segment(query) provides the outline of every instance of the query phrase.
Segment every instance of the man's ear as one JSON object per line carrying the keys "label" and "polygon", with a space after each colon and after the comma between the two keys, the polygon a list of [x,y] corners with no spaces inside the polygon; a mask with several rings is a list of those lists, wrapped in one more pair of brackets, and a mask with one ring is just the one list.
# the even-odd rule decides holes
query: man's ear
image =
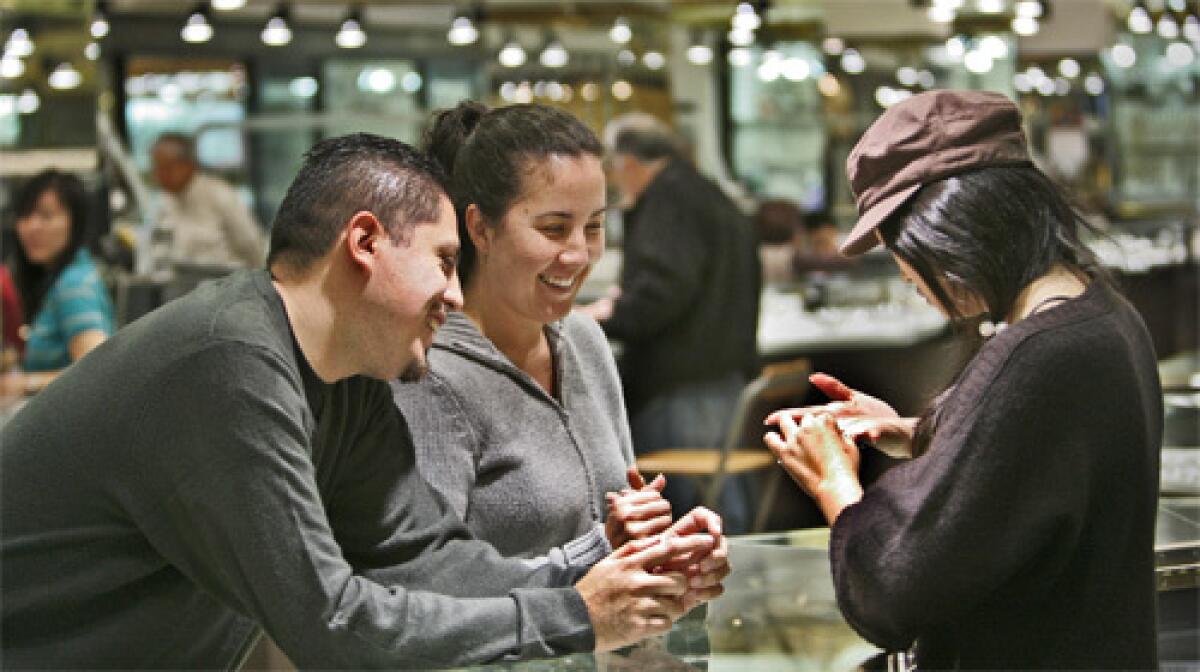
{"label": "man's ear", "polygon": [[355,265],[368,269],[374,266],[380,247],[387,238],[387,233],[383,225],[374,214],[368,211],[359,211],[354,214],[345,225],[345,246],[350,259]]}
{"label": "man's ear", "polygon": [[490,246],[490,238],[491,232],[482,212],[476,204],[470,204],[465,211],[464,216],[467,232],[473,244],[480,256],[484,256]]}

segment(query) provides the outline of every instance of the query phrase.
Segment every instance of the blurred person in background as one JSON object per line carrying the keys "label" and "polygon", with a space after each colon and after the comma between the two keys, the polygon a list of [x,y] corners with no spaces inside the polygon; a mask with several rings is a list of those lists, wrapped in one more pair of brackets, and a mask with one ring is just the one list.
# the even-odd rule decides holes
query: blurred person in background
{"label": "blurred person in background", "polygon": [[87,196],[84,185],[76,176],[51,169],[34,176],[22,188],[15,201],[16,223],[16,242],[9,261],[26,322],[21,370],[4,374],[3,394],[8,397],[35,394],[51,382],[61,371],[105,341],[115,330],[114,312],[109,292],[89,251]]}
{"label": "blurred person in background", "polygon": [[[750,222],[724,192],[681,154],[679,140],[663,123],[640,116],[615,119],[607,130],[610,177],[620,192],[625,226],[619,296],[603,298],[587,307],[609,337],[622,343],[621,367],[635,451],[646,452],[669,448],[707,448],[720,446],[741,389],[757,370],[757,331],[761,276],[756,240]],[[730,478],[720,501],[728,531],[746,531],[751,517],[742,478]],[[694,481],[676,477],[663,492],[676,510],[687,510],[699,502],[700,490]]]}
{"label": "blurred person in background", "polygon": [[151,149],[152,172],[157,183],[164,191],[159,225],[171,231],[170,261],[233,267],[259,267],[263,262],[265,249],[263,232],[235,189],[219,177],[200,170],[195,153],[194,142],[190,137],[176,133],[166,133],[158,137]]}
{"label": "blurred person in background", "polygon": [[[982,341],[950,386],[917,418],[901,418],[889,405],[820,373],[812,381],[835,401],[825,406],[776,412],[767,421],[780,427],[765,438],[789,474],[814,498],[832,527],[830,555],[838,602],[849,623],[867,640],[889,651],[906,650],[915,642],[918,669],[1156,669],[1154,540],[1164,402],[1150,337],[1140,316],[1113,286],[1079,234],[1088,227],[1049,179],[1031,163],[1017,107],[1000,93],[945,90],[920,94],[891,107],[868,129],[846,162],[861,217],[841,249],[845,255],[860,255],[881,242],[925,299],[959,324],[977,321]],[[864,490],[858,479],[858,436],[876,442],[882,450],[912,455]]]}
{"label": "blurred person in background", "polygon": [[671,524],[671,505],[661,497],[662,476],[648,487],[632,468],[633,454],[618,373],[608,342],[592,318],[572,308],[579,289],[604,251],[606,199],[602,144],[590,129],[569,113],[544,105],[514,105],[490,110],[479,103],[467,102],[438,114],[426,139],[427,150],[451,173],[451,190],[459,213],[460,271],[464,296],[463,311],[450,313],[430,352],[431,373],[416,383],[393,382],[394,396],[412,431],[422,475],[445,497],[475,535],[493,544],[506,555],[536,556],[555,551],[571,557],[602,557],[628,540],[661,531]]}
{"label": "blurred person in background", "polygon": [[455,215],[440,168],[428,157],[397,141],[364,133],[323,140],[308,152],[276,215],[268,268],[243,270],[202,286],[126,327],[26,405],[0,429],[0,651],[8,668],[236,668],[264,629],[300,668],[334,669],[455,667],[484,662],[617,648],[665,631],[689,608],[720,593],[726,562],[706,573],[689,571],[718,545],[710,534],[679,533],[632,541],[593,565],[502,558],[492,546],[476,539],[419,475],[409,433],[385,380],[424,376],[433,335],[462,300],[455,269],[458,250]]}
{"label": "blurred person in background", "polygon": [[0,373],[7,372],[19,366],[24,349],[24,341],[21,337],[21,329],[24,323],[24,313],[19,294],[6,264],[0,262],[0,331],[2,335],[0,342]]}

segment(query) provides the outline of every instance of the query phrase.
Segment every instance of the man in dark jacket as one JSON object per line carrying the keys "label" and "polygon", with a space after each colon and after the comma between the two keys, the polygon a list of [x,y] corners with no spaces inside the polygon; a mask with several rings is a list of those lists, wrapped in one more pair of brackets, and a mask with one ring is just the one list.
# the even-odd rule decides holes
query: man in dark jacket
{"label": "man in dark jacket", "polygon": [[[739,392],[756,368],[756,341],[761,275],[754,235],[748,219],[715,183],[703,176],[680,150],[680,144],[665,125],[640,118],[616,120],[609,134],[610,177],[620,191],[626,218],[620,296],[599,301],[589,309],[608,335],[623,344],[621,367],[636,452],[642,453],[672,447],[717,447],[722,441]],[[728,530],[739,530],[749,517],[743,498],[729,491],[721,497]],[[695,485],[679,481],[668,485],[667,495],[678,510],[686,510],[697,502]]]}

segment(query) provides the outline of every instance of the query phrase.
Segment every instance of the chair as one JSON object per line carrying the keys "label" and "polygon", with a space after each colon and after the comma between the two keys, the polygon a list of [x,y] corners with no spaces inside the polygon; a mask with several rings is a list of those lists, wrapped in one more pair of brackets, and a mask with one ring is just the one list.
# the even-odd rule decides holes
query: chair
{"label": "chair", "polygon": [[722,486],[728,476],[766,469],[772,470],[757,507],[753,529],[760,532],[765,525],[782,476],[782,469],[777,466],[775,457],[764,445],[761,437],[765,430],[761,422],[768,414],[789,402],[797,403],[808,389],[811,367],[808,359],[798,359],[766,366],[758,377],[748,383],[740,393],[724,442],[719,448],[669,448],[637,456],[637,466],[642,473],[691,477],[707,481],[704,502],[707,507],[715,509]]}

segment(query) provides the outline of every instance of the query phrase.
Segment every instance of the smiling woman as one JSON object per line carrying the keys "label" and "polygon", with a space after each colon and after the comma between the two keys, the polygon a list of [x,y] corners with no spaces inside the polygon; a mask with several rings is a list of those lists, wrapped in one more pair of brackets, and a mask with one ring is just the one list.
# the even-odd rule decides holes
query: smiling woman
{"label": "smiling woman", "polygon": [[113,308],[107,290],[86,248],[86,192],[80,180],[72,175],[48,169],[32,178],[18,195],[16,206],[16,230],[18,244],[12,254],[13,276],[24,306],[27,331],[22,375],[5,377],[4,395],[29,394],[39,391],[66,367],[103,342],[114,330]]}
{"label": "smiling woman", "polygon": [[464,305],[437,334],[429,357],[432,373],[417,384],[394,383],[395,399],[413,431],[420,471],[443,494],[474,533],[507,555],[532,556],[561,553],[572,559],[600,558],[610,546],[663,529],[670,523],[670,505],[660,497],[662,479],[646,486],[636,475],[625,488],[632,451],[616,367],[606,340],[593,319],[571,310],[580,287],[603,252],[606,193],[600,142],[586,126],[565,112],[539,105],[518,105],[494,110],[469,102],[439,114],[427,139],[428,149],[451,173],[462,248],[459,269],[463,283]]}

